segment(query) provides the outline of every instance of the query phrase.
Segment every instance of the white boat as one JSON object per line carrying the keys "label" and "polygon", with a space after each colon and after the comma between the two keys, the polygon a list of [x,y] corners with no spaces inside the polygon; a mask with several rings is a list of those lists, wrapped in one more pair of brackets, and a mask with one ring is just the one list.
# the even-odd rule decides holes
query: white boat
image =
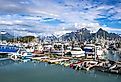
{"label": "white boat", "polygon": [[69,46],[65,52],[65,54],[71,55],[71,57],[85,57],[85,51],[84,51],[79,47],[74,47],[73,49],[70,47]]}
{"label": "white boat", "polygon": [[82,64],[82,69],[84,69],[88,71],[98,64],[98,62],[96,61],[84,61]]}
{"label": "white boat", "polygon": [[84,51],[79,47],[74,47],[71,51],[72,57],[85,57],[85,51]]}

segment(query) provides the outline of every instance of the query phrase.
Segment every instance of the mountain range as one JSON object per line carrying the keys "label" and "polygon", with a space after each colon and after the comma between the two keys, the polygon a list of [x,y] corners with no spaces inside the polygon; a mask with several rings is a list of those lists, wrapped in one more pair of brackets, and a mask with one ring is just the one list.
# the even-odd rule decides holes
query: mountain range
{"label": "mountain range", "polygon": [[101,28],[95,33],[91,33],[90,31],[85,28],[81,28],[83,29],[78,30],[75,32],[68,33],[62,36],[61,36],[63,40],[68,40],[66,41],[71,40],[81,41],[79,40],[83,41],[88,40],[86,41],[95,40],[98,38],[99,39],[112,40],[116,40],[120,38],[121,38],[121,36],[119,34],[113,33],[109,33]]}
{"label": "mountain range", "polygon": [[[58,37],[54,35],[48,36],[43,36],[45,37],[41,36],[40,37],[40,38],[43,42],[44,40],[49,41],[61,41],[59,40],[64,41],[89,41],[94,40],[94,41],[98,38],[99,39],[114,40],[121,39],[121,36],[118,34],[114,33],[110,33],[106,31],[101,28],[95,33],[91,33],[90,30],[89,30],[85,28],[81,28],[83,29],[80,29],[74,32],[68,33],[65,34],[59,37]],[[7,31],[7,33],[2,35],[1,33],[0,38],[0,40],[7,40],[15,37],[11,34],[10,35]]]}
{"label": "mountain range", "polygon": [[67,41],[89,41],[93,40],[94,41],[98,38],[99,39],[112,40],[116,40],[121,39],[121,36],[118,34],[114,33],[110,33],[106,31],[101,28],[95,33],[91,33],[90,30],[86,29],[87,28],[84,28],[80,29],[74,32],[68,33],[65,34],[60,37],[59,38],[53,35],[51,36],[45,37],[44,39],[52,41],[58,41],[56,40]]}

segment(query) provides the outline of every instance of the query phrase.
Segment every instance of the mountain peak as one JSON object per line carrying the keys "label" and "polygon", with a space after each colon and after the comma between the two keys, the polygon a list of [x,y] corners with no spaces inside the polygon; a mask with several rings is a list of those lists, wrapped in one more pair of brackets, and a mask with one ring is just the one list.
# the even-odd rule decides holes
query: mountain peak
{"label": "mountain peak", "polygon": [[7,40],[14,37],[15,36],[13,36],[7,32],[4,34],[2,34],[0,35],[1,39],[0,40]]}
{"label": "mountain peak", "polygon": [[101,28],[96,32],[107,32]]}

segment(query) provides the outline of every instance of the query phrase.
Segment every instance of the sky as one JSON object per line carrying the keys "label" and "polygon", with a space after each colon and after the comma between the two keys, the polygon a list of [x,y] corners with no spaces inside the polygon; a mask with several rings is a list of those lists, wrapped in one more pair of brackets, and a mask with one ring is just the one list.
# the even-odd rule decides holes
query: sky
{"label": "sky", "polygon": [[56,35],[60,36],[66,33],[70,32],[75,31],[82,28],[86,28],[90,30],[92,31],[90,32],[95,32],[100,28],[102,28],[107,31],[110,32],[120,33],[121,35],[121,0],[0,0],[0,30],[2,30],[7,31],[12,33],[16,36],[25,36],[30,35],[39,36]]}

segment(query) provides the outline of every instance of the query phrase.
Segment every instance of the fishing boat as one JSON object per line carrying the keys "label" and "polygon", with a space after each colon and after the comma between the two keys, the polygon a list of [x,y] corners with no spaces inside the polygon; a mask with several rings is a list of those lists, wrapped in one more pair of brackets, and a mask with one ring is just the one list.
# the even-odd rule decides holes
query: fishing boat
{"label": "fishing boat", "polygon": [[121,74],[121,63],[116,62],[116,63],[110,66],[108,70],[110,70],[108,72],[115,74]]}
{"label": "fishing boat", "polygon": [[4,45],[0,45],[0,53],[13,53],[18,51],[20,49],[18,47],[14,46]]}
{"label": "fishing boat", "polygon": [[74,63],[74,60],[72,64],[70,64],[70,68],[72,68],[78,70],[79,70],[81,65],[83,62],[84,61],[80,61],[76,60]]}
{"label": "fishing boat", "polygon": [[22,59],[31,59],[33,56],[31,52],[27,52],[26,50],[20,48],[17,52],[9,54],[11,56],[9,57],[15,60]]}
{"label": "fishing boat", "polygon": [[110,73],[115,74],[121,74],[121,63],[114,62],[110,61],[105,61],[101,62],[95,66],[94,67],[95,70],[98,71]]}
{"label": "fishing boat", "polygon": [[92,69],[96,66],[97,66],[98,62],[96,61],[84,61],[81,65],[81,69],[83,69],[87,71],[91,70]]}
{"label": "fishing boat", "polygon": [[[66,50],[65,55],[73,57],[85,57],[85,51],[84,51],[79,47],[74,47],[72,50],[69,46],[68,50]],[[69,49],[70,49],[70,50],[69,51]]]}
{"label": "fishing boat", "polygon": [[22,59],[31,59],[33,56],[31,52],[27,52],[26,50],[19,50],[16,55],[20,56]]}
{"label": "fishing boat", "polygon": [[83,50],[85,51],[86,58],[100,59],[104,59],[104,56],[102,55],[104,55],[102,47],[99,45],[89,44],[87,44],[85,45]]}

